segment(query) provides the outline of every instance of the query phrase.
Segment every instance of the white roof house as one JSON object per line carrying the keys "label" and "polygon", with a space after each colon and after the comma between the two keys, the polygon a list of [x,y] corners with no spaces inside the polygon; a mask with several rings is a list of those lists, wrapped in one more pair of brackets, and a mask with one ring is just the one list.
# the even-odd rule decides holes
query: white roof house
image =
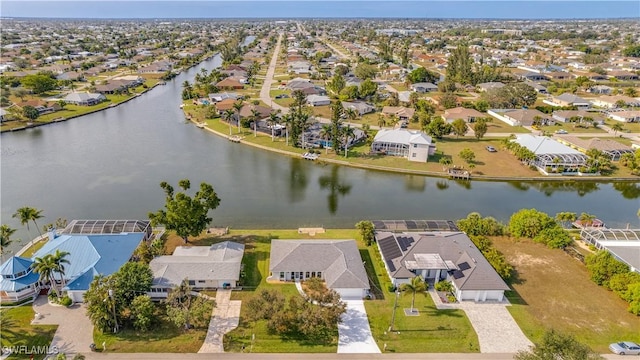
{"label": "white roof house", "polygon": [[244,252],[244,244],[227,241],[208,246],[180,246],[175,249],[173,255],[156,257],[149,263],[154,276],[150,297],[166,297],[167,290],[181,284],[184,280],[188,280],[193,289],[235,288],[240,278],[241,263]]}
{"label": "white roof house", "polygon": [[308,95],[307,98],[307,102],[309,105],[316,106],[320,106],[329,105],[330,103],[330,98],[326,96],[320,95]]}
{"label": "white roof house", "polygon": [[609,118],[616,121],[625,122],[640,122],[640,111],[620,111],[616,112],[612,112],[608,114]]}
{"label": "white roof house", "polygon": [[588,158],[586,155],[575,149],[561,143],[549,137],[527,134],[518,134],[513,141],[533,152],[536,156],[533,164],[542,172],[548,176],[549,172],[568,173],[572,172],[585,165]]}
{"label": "white roof house", "polygon": [[389,155],[406,157],[410,161],[427,162],[429,155],[435,154],[435,147],[431,137],[420,131],[401,129],[381,129],[376,135],[370,149],[374,153]]}

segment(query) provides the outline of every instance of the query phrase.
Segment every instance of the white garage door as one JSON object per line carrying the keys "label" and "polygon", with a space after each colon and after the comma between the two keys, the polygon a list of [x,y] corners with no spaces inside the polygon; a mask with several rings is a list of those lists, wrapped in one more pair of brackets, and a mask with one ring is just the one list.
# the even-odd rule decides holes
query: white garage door
{"label": "white garage door", "polygon": [[349,288],[336,288],[338,289],[333,289],[340,294],[340,295],[342,299],[357,299],[361,300],[364,296],[364,292],[363,289]]}

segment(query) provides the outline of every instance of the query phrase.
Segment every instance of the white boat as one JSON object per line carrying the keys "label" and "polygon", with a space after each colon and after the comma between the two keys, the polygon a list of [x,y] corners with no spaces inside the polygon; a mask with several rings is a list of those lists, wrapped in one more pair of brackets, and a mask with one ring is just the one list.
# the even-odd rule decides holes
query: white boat
{"label": "white boat", "polygon": [[185,105],[184,104],[180,104],[179,108],[181,109],[184,108]]}

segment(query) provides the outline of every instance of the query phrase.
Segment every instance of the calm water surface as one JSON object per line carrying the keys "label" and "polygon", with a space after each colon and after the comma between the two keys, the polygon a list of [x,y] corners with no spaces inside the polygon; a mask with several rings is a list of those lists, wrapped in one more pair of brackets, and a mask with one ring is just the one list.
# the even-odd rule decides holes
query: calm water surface
{"label": "calm water surface", "polygon": [[148,212],[162,208],[164,196],[159,183],[166,180],[175,185],[179,179],[189,178],[195,186],[203,181],[213,184],[221,199],[221,206],[211,213],[214,225],[227,225],[233,227],[291,228],[308,226],[351,227],[361,219],[457,219],[474,210],[504,221],[517,209],[534,207],[552,214],[560,211],[587,212],[596,214],[611,226],[639,226],[636,213],[640,205],[638,184],[578,183],[577,187],[566,184],[534,184],[487,182],[458,183],[450,180],[393,174],[313,163],[281,156],[232,143],[186,123],[179,107],[182,81],[192,79],[202,66],[208,69],[221,65],[217,57],[180,75],[175,79],[123,105],[70,121],[0,136],[1,162],[1,222],[21,230],[13,237],[27,239],[27,232],[12,215],[18,207],[29,205],[44,210],[40,225],[52,222],[59,216],[70,220],[75,218],[144,219]]}

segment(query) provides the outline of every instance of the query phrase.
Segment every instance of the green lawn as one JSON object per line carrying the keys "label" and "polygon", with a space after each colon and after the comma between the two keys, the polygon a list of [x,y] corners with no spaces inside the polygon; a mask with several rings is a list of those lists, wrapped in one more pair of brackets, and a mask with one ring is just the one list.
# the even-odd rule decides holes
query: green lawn
{"label": "green lawn", "polygon": [[[367,264],[371,263],[374,267],[366,267],[370,277],[377,280],[385,298],[364,301],[373,335],[381,349],[386,342],[388,352],[429,352],[433,353],[470,352],[479,352],[479,345],[476,334],[472,327],[470,322],[462,310],[437,310],[430,296],[417,294],[415,300],[415,308],[419,309],[420,316],[405,316],[403,310],[411,306],[411,296],[402,294],[398,299],[398,306],[393,328],[396,332],[388,332],[391,320],[395,298],[395,294],[389,292],[388,288],[391,283],[387,275],[379,253],[374,246],[360,251],[369,253],[368,259],[363,259]],[[375,274],[370,273],[374,270]]]}
{"label": "green lawn", "polygon": [[48,240],[43,240],[34,244],[27,249],[26,248],[25,252],[20,255],[22,257],[28,258],[30,257],[47,243]]}
{"label": "green lawn", "polygon": [[[492,119],[492,121],[487,123],[487,132],[490,133],[509,133],[507,134],[514,133],[530,133],[530,131],[523,127],[519,126],[512,126],[497,119]],[[473,127],[473,123],[471,126]]]}
{"label": "green lawn", "polygon": [[[0,328],[0,344],[3,346],[26,346],[30,349],[35,346],[49,346],[53,339],[57,326],[55,325],[30,325],[35,315],[31,304],[9,309],[4,309],[0,310],[0,316],[2,324]],[[24,359],[29,359],[29,355],[16,355],[11,358]],[[36,355],[35,359],[43,359],[45,355]]]}
{"label": "green lawn", "polygon": [[527,239],[517,240],[506,238],[494,238],[493,242],[496,248],[504,254],[508,262],[514,266],[516,274],[510,285],[515,290],[507,294],[513,305],[508,309],[527,337],[534,342],[540,341],[545,331],[552,328],[575,336],[578,340],[587,344],[597,352],[608,353],[608,346],[611,342],[623,340],[640,342],[640,318],[626,311],[628,304],[612,292],[598,286],[591,281],[585,266],[560,250],[551,249]]}
{"label": "green lawn", "polygon": [[624,132],[639,133],[640,131],[640,123],[621,123],[621,122],[609,119],[605,119],[605,124],[610,127],[617,123],[617,124],[621,124],[623,126],[623,130],[620,132]]}
{"label": "green lawn", "polygon": [[192,329],[186,332],[182,329],[162,319],[159,325],[154,326],[153,330],[143,333],[129,328],[121,331],[116,334],[108,333],[104,333],[94,330],[94,342],[100,346],[104,341],[109,352],[132,353],[168,353],[195,353],[200,349],[206,336],[206,329]]}
{"label": "green lawn", "polygon": [[545,126],[541,126],[540,129],[542,131],[546,131],[551,133],[555,133],[558,130],[562,129],[566,131],[570,134],[581,133],[604,133],[605,131],[601,129],[592,126],[584,127],[578,127],[576,123],[562,123],[558,122],[553,125]]}

